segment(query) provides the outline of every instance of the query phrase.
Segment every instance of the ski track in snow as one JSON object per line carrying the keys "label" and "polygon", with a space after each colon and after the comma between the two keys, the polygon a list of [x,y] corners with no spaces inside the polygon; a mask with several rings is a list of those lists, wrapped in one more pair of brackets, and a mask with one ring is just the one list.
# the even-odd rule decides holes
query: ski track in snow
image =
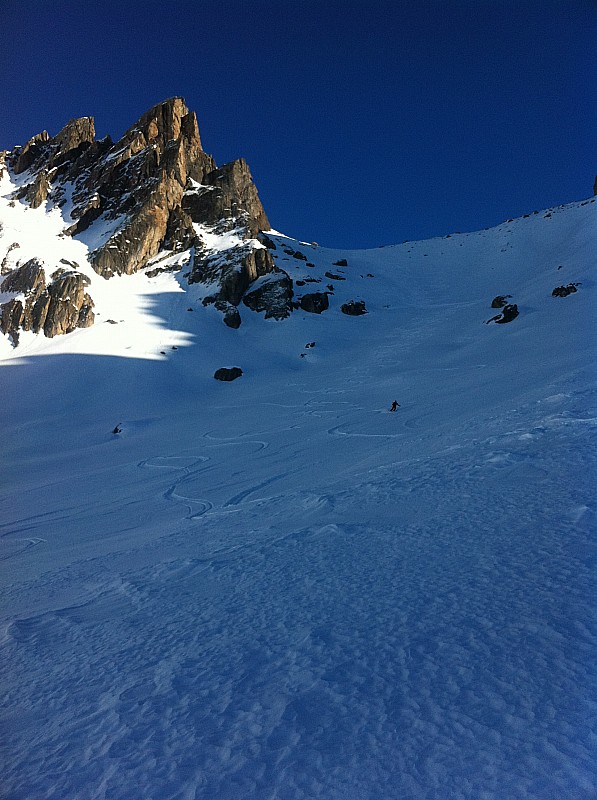
{"label": "ski track in snow", "polygon": [[[594,254],[594,237],[580,208],[555,210],[538,235],[540,220],[515,221],[495,231],[359,254],[308,249],[318,269],[348,255],[347,281],[336,285],[335,307],[319,317],[299,313],[275,328],[249,314],[232,334],[208,310],[187,334],[205,343],[160,361],[132,362],[133,379],[112,360],[32,357],[28,364],[6,366],[5,451],[14,467],[5,471],[0,546],[3,563],[0,668],[3,679],[2,793],[9,800],[64,798],[109,800],[594,800],[594,757],[596,620],[594,562],[597,389],[589,340],[591,287],[581,268]],[[507,326],[485,326],[491,299],[498,291],[522,294],[529,313]],[[577,296],[555,301],[550,296],[560,263],[584,283]],[[371,313],[361,319],[344,319],[336,307],[362,287]],[[222,362],[247,367],[241,380],[221,386],[210,377]],[[462,268],[462,261],[486,267],[486,278]],[[350,269],[383,277],[362,285]],[[441,247],[459,254],[439,268]],[[561,224],[564,245],[544,231]],[[297,354],[311,340],[318,344],[301,360]],[[35,375],[37,399],[24,376]],[[387,410],[394,397],[402,405],[395,414]],[[190,327],[201,316],[181,314]],[[516,245],[500,254],[506,236]]]}

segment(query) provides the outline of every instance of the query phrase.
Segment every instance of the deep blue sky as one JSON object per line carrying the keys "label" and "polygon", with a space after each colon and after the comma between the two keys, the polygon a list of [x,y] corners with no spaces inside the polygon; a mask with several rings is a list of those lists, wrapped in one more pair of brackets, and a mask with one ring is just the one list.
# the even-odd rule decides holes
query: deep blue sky
{"label": "deep blue sky", "polygon": [[590,196],[597,167],[597,0],[227,0],[140,1],[0,0],[0,148],[11,148],[45,127],[53,136],[72,116],[95,116],[98,135],[120,136],[148,107],[170,96],[181,94],[197,113],[204,147],[220,164],[243,155],[249,163],[272,225],[287,234],[333,246],[363,247],[486,227],[526,212]]}

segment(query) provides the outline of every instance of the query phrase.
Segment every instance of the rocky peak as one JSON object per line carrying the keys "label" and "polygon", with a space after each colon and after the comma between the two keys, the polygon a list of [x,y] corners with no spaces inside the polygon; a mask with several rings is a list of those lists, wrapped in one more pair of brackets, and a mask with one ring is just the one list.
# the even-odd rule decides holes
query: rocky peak
{"label": "rocky peak", "polygon": [[[213,158],[203,151],[196,114],[189,111],[182,97],[173,97],[149,109],[114,144],[109,137],[96,142],[93,117],[74,118],[52,139],[45,130],[8,155],[5,161],[14,174],[31,171],[31,180],[16,191],[14,197],[34,208],[48,201],[62,208],[69,201],[69,216],[63,233],[94,244],[88,259],[94,270],[106,279],[116,274],[131,274],[143,268],[162,251],[189,251],[190,279],[215,284],[214,299],[237,307],[253,281],[275,271],[273,260],[256,238],[259,232],[271,228],[246,161],[241,158],[218,168]],[[240,243],[222,259],[204,247],[198,232],[201,227],[217,233],[233,230]],[[58,292],[58,281],[55,288],[44,289],[42,294],[56,303],[74,287],[68,286],[64,293]],[[82,324],[72,316],[62,325],[51,324],[49,330],[61,332]],[[20,324],[34,330],[40,324],[27,322],[27,308],[23,306]],[[15,332],[20,311],[15,306],[11,311],[10,329]],[[91,307],[78,289],[79,309]],[[28,289],[29,305],[37,301],[36,290]],[[86,322],[94,316],[84,312]]]}
{"label": "rocky peak", "polygon": [[40,133],[33,136],[24,146],[15,148],[12,160],[12,168],[15,174],[19,174],[30,168],[35,161],[45,149],[45,145],[49,142],[50,138],[48,132],[44,130]]}
{"label": "rocky peak", "polygon": [[87,117],[77,119],[73,119],[53,138],[45,131],[33,137],[21,148],[16,148],[12,161],[12,168],[15,174],[19,174],[29,169],[36,171],[40,169],[50,170],[69,160],[73,160],[95,141],[94,118]]}
{"label": "rocky peak", "polygon": [[82,117],[84,118],[73,119],[49,142],[50,146],[55,145],[58,154],[66,154],[84,144],[92,144],[95,140],[95,132],[94,119],[91,117]]}
{"label": "rocky peak", "polygon": [[[142,133],[147,143],[159,143],[164,149],[168,142],[178,139],[183,132],[187,138],[194,135],[199,141],[199,133],[195,113],[191,114],[182,97],[173,97],[153,107],[142,115],[139,119],[123,136],[123,140],[133,136],[138,133]],[[184,119],[188,120],[183,125]],[[191,119],[187,119],[190,115]]]}

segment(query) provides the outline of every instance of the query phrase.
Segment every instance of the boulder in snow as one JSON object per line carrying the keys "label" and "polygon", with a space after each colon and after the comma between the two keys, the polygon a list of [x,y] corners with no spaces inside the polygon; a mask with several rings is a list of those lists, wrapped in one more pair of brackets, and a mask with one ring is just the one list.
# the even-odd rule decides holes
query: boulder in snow
{"label": "boulder in snow", "polygon": [[325,292],[315,292],[313,293],[305,294],[300,299],[300,307],[306,312],[319,314],[321,313],[329,308],[328,294]]}
{"label": "boulder in snow", "polygon": [[352,300],[346,303],[341,306],[341,311],[345,314],[351,316],[359,316],[363,315],[367,313],[365,302],[361,300],[357,301]]}
{"label": "boulder in snow", "polygon": [[242,370],[238,367],[233,367],[231,368],[220,368],[214,373],[214,377],[216,380],[228,382],[232,381],[238,378],[243,374]]}

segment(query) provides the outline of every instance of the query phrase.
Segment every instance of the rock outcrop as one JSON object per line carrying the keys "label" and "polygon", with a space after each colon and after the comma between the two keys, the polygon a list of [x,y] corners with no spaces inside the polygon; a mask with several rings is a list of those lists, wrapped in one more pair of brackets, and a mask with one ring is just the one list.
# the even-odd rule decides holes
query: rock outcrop
{"label": "rock outcrop", "polygon": [[0,306],[0,331],[9,335],[15,345],[18,343],[20,331],[43,332],[49,338],[83,327],[89,327],[94,322],[93,302],[86,290],[89,280],[86,276],[75,270],[62,268],[55,271],[49,284],[47,284],[44,266],[36,259],[31,259],[27,263],[11,272],[0,285],[0,292],[17,295]]}
{"label": "rock outcrop", "polygon": [[270,225],[260,200],[248,166],[244,159],[239,159],[228,164],[205,175],[201,186],[193,186],[185,193],[182,203],[182,209],[189,214],[193,221],[226,229],[244,226],[251,237],[256,237],[260,231],[270,229]]}

